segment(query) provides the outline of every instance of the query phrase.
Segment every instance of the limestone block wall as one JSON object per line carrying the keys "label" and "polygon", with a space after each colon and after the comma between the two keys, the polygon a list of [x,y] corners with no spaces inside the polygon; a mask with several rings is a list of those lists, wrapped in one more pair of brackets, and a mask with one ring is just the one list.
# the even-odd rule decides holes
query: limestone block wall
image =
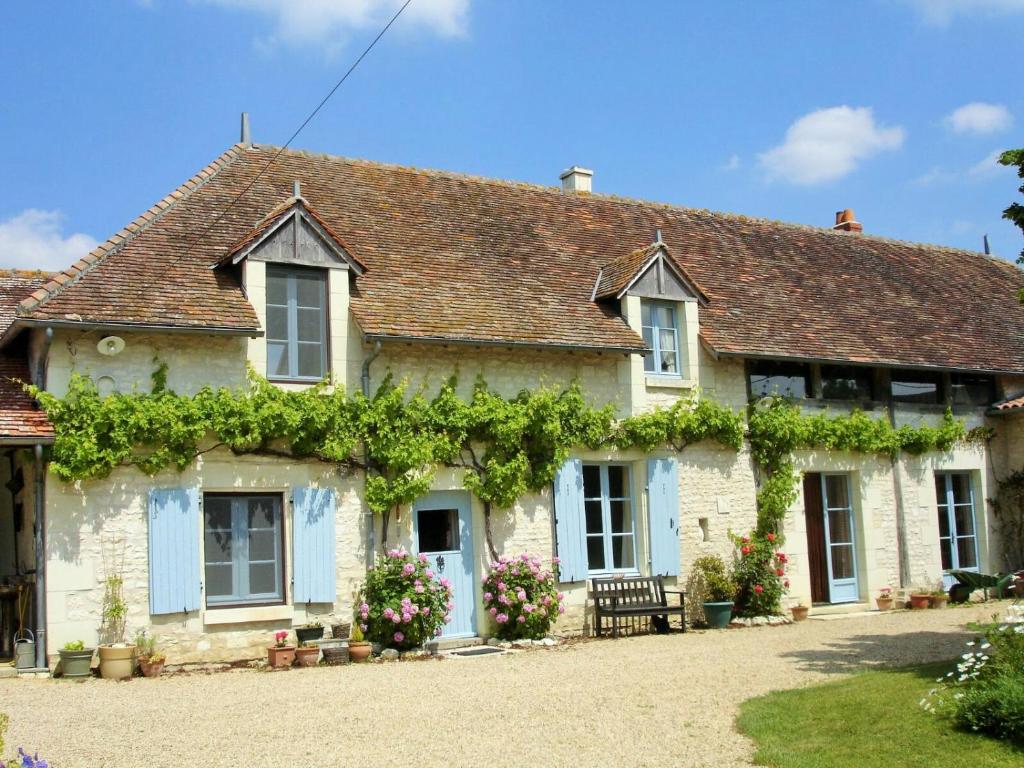
{"label": "limestone block wall", "polygon": [[[144,627],[165,647],[171,662],[259,657],[274,631],[305,622],[309,616],[335,614],[351,617],[354,594],[364,575],[365,520],[360,499],[363,480],[326,463],[255,457],[236,457],[220,449],[202,456],[192,467],[181,474],[166,472],[151,478],[132,468],[117,469],[107,480],[66,484],[49,475],[47,483],[48,652],[52,655],[67,641],[80,639],[90,644],[97,641],[106,575],[120,571],[124,578],[124,594],[128,607],[128,636]],[[290,594],[291,489],[304,486],[332,487],[336,493],[337,602],[332,605],[291,605],[270,609],[202,609],[193,613],[158,616],[149,615],[147,507],[149,490],[162,487],[198,487],[202,492],[255,490],[281,493],[285,498],[286,593]],[[202,543],[201,526],[195,533]]]}

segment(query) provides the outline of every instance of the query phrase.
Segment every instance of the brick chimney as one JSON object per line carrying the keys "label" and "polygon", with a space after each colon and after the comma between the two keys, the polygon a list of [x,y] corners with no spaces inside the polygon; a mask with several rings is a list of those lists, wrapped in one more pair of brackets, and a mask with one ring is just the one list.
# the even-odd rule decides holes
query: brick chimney
{"label": "brick chimney", "polygon": [[846,209],[841,211],[837,211],[835,215],[835,223],[834,230],[844,231],[854,233],[859,233],[863,231],[862,224],[856,221],[853,209]]}
{"label": "brick chimney", "polygon": [[559,174],[562,182],[563,191],[571,193],[590,193],[592,190],[592,183],[593,171],[577,166],[573,166]]}

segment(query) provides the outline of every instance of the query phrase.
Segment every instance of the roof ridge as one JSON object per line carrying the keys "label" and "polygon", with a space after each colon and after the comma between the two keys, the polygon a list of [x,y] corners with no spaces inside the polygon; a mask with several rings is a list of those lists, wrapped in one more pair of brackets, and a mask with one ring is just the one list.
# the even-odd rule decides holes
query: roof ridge
{"label": "roof ridge", "polygon": [[203,186],[218,173],[233,162],[247,145],[236,143],[168,194],[159,200],[121,229],[65,270],[53,273],[47,282],[19,303],[15,315],[20,316],[34,311],[75,283],[92,269],[121,248],[159,219],[169,210]]}
{"label": "roof ridge", "polygon": [[[578,200],[595,199],[632,204],[654,209],[669,210],[731,221],[750,222],[783,227],[835,237],[850,237],[851,233],[836,230],[830,226],[821,226],[688,206],[608,193],[593,192],[579,193],[568,196],[560,187],[516,180],[509,180],[444,169],[428,168],[358,158],[300,149],[286,148],[282,153],[296,156],[317,157],[329,160],[381,168],[401,170],[452,179],[480,182],[547,193]],[[968,249],[934,243],[926,243],[900,239],[872,233],[858,232],[855,236],[865,240],[960,254],[979,256],[1016,268],[1012,263],[1002,257]],[[269,144],[257,144],[259,149],[277,150],[282,148]]]}

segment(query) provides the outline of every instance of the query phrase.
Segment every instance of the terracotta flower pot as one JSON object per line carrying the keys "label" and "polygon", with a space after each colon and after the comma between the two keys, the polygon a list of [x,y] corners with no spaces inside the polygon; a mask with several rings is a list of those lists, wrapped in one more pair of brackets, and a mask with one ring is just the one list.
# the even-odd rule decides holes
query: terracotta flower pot
{"label": "terracotta flower pot", "polygon": [[134,673],[136,646],[115,646],[101,645],[98,649],[100,664],[100,676],[105,679],[122,680],[131,678]]}
{"label": "terracotta flower pot", "polygon": [[283,646],[272,646],[267,648],[269,665],[273,668],[284,667],[289,667],[294,663],[296,649],[294,646],[287,645]]}
{"label": "terracotta flower pot", "polygon": [[320,652],[320,648],[315,646],[313,647],[302,647],[295,650],[295,658],[297,666],[308,667],[316,666],[319,660]]}
{"label": "terracotta flower pot", "polygon": [[925,609],[931,607],[931,595],[924,593],[926,594],[911,594],[910,599],[911,609]]}
{"label": "terracotta flower pot", "polygon": [[876,600],[876,604],[879,611],[888,611],[892,609],[894,601],[892,597],[884,598],[879,596]]}
{"label": "terracotta flower pot", "polygon": [[797,605],[790,608],[794,622],[804,621],[808,616],[809,606]]}
{"label": "terracotta flower pot", "polygon": [[148,658],[140,657],[139,661],[139,665],[144,677],[151,678],[159,677],[162,673],[165,665],[165,659],[161,659],[157,661],[150,661]]}
{"label": "terracotta flower pot", "polygon": [[356,642],[350,641],[348,647],[350,660],[355,663],[366,662],[372,652],[372,645],[368,642]]}
{"label": "terracotta flower pot", "polygon": [[948,594],[942,593],[944,594],[934,594],[930,596],[930,608],[937,609],[945,608],[949,598]]}

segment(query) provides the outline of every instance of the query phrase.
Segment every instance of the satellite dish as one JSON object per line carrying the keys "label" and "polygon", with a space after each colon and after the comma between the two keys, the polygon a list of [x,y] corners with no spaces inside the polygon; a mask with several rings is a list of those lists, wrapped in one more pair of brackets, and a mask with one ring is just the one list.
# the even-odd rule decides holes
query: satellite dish
{"label": "satellite dish", "polygon": [[107,356],[114,356],[120,353],[125,347],[125,342],[123,338],[115,336],[108,336],[101,339],[97,344],[97,348],[100,353]]}

